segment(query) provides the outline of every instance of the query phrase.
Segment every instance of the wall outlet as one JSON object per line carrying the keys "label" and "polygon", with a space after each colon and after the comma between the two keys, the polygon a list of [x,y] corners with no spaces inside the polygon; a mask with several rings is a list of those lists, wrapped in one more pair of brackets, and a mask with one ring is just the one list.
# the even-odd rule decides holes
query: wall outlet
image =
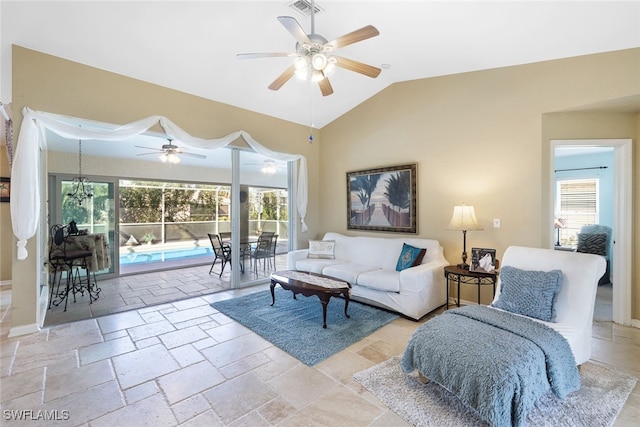
{"label": "wall outlet", "polygon": [[501,226],[501,220],[498,218],[494,218],[493,221],[493,227],[496,228],[500,228]]}

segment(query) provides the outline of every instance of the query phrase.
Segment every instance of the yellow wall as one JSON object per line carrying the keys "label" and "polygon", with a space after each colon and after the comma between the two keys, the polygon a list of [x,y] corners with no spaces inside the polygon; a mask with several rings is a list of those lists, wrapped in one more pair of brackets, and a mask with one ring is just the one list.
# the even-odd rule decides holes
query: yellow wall
{"label": "yellow wall", "polygon": [[[9,203],[0,203],[0,281],[6,282],[11,280],[11,266],[13,242],[12,237],[11,228],[10,207]],[[0,145],[0,177],[10,177],[10,168],[7,156],[7,147],[4,145]],[[4,129],[0,129],[0,132],[4,133]]]}
{"label": "yellow wall", "polygon": [[[346,230],[345,172],[413,162],[418,162],[418,227],[420,236],[438,239],[444,245],[446,258],[453,263],[459,262],[462,249],[462,233],[446,230],[455,205],[463,203],[473,205],[484,230],[467,232],[467,246],[496,248],[499,259],[509,245],[551,247],[551,238],[548,176],[549,138],[634,138],[635,170],[639,170],[637,112],[624,114],[592,114],[587,120],[589,127],[581,130],[579,123],[568,122],[566,117],[550,117],[561,126],[552,127],[543,135],[544,113],[564,111],[581,106],[640,94],[640,48],[602,54],[412,81],[393,85],[322,129],[321,170],[321,228],[353,235],[372,234]],[[636,319],[640,317],[640,279],[636,268],[633,277],[634,312]],[[636,227],[634,260],[639,258],[640,227]],[[466,288],[463,299],[476,301],[475,289]],[[637,208],[640,189],[636,173],[634,195]],[[501,229],[493,229],[493,218],[501,218]],[[484,303],[491,301],[488,286],[482,297]],[[634,224],[640,224],[640,209],[635,209]]]}
{"label": "yellow wall", "polygon": [[[564,116],[551,114],[614,99],[640,95],[640,49],[628,50],[407,82],[393,85],[320,130],[313,144],[307,142],[307,128],[92,68],[18,47],[13,48],[13,107],[16,112],[23,107],[114,123],[125,123],[153,114],[167,116],[193,135],[209,139],[243,128],[271,149],[304,154],[309,160],[309,233],[300,236],[299,243],[306,244],[306,239],[323,235],[328,230],[354,235],[391,235],[383,233],[347,232],[345,172],[375,167],[418,162],[418,235],[440,240],[450,262],[457,262],[462,248],[462,233],[446,230],[454,205],[464,202],[474,206],[485,231],[468,232],[468,246],[497,248],[499,258],[508,245],[548,246],[544,238],[552,213],[548,211],[549,186],[545,183],[548,166],[548,140],[581,133]],[[593,116],[592,135],[579,137],[634,138],[634,166],[639,166],[640,121],[636,113],[616,113],[611,122],[603,112]],[[33,322],[32,305],[36,298],[33,286],[36,266],[30,261],[18,262],[13,259],[14,302],[18,293],[19,304],[13,308],[13,325]],[[640,184],[637,171],[634,176],[634,224],[640,223]],[[640,287],[637,268],[633,272],[634,318],[638,318],[640,307]],[[635,227],[633,260],[640,254],[640,227]],[[492,218],[502,218],[502,229],[492,228]],[[483,302],[487,302],[489,294],[483,293]],[[35,251],[31,240],[28,249]]]}

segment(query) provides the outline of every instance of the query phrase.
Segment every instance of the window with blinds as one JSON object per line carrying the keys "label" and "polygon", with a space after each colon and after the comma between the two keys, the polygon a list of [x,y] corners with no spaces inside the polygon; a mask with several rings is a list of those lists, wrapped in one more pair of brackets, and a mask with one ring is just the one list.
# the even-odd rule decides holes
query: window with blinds
{"label": "window with blinds", "polygon": [[599,179],[594,178],[591,179],[561,180],[557,181],[557,201],[556,210],[558,217],[564,221],[564,228],[560,229],[560,243],[563,245],[575,246],[577,243],[577,234],[583,225],[592,224],[597,224],[599,220]]}

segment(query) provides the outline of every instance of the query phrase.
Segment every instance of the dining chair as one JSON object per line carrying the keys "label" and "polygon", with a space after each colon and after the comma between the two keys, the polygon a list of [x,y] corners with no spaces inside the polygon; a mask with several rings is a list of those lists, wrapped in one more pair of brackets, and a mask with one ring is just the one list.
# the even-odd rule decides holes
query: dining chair
{"label": "dining chair", "polygon": [[231,259],[231,246],[227,243],[222,241],[220,234],[215,234],[207,233],[210,240],[214,254],[214,258],[209,273],[210,275],[215,264],[218,259],[220,259],[221,265],[221,270],[219,274],[219,278],[223,273],[226,265]]}
{"label": "dining chair", "polygon": [[277,242],[279,235],[275,234],[272,238],[271,247],[271,258],[273,262],[272,265],[272,269],[276,271],[276,254]]}
{"label": "dining chair", "polygon": [[254,272],[257,274],[258,265],[258,261],[262,259],[263,270],[266,270],[266,265],[268,261],[269,265],[272,255],[272,245],[274,234],[270,234],[268,231],[268,234],[262,233],[259,237],[257,242],[255,246],[250,253],[250,257],[254,268]]}
{"label": "dining chair", "polygon": [[[90,274],[87,262],[87,259],[94,254],[89,250],[72,248],[68,243],[68,227],[60,224],[55,224],[50,228],[49,239],[49,251],[48,256],[50,273],[52,270],[53,274],[51,283],[50,298],[48,308],[51,308],[51,304],[58,306],[64,299],[65,303],[64,311],[66,312],[68,303],[69,292],[73,293],[75,303],[76,301],[76,295],[79,291],[84,296],[84,289],[81,285],[81,281],[79,269],[84,269],[86,274],[87,291],[90,291]],[[60,293],[60,284],[63,273],[66,273],[66,285],[64,290]],[[53,301],[54,288],[57,276],[58,281],[56,291],[57,301]],[[93,299],[90,292],[90,303],[93,303]]]}

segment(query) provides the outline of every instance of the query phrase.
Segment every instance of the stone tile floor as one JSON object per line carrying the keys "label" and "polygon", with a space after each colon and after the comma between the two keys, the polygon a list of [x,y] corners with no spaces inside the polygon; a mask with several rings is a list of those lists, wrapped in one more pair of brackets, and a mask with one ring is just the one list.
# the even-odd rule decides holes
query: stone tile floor
{"label": "stone tile floor", "polygon": [[[45,328],[32,335],[9,338],[11,290],[5,287],[0,290],[0,404],[3,425],[126,426],[338,426],[403,426],[408,425],[352,379],[352,375],[402,352],[411,333],[420,323],[401,318],[314,367],[306,366],[244,327],[210,307],[209,302],[265,289],[266,284],[253,287],[221,292]],[[621,370],[640,378],[640,330],[604,322],[595,322],[592,361]],[[615,426],[640,425],[640,385],[636,387],[616,421]],[[11,419],[11,410],[47,410],[59,420],[17,422]]]}
{"label": "stone tile floor", "polygon": [[[208,264],[186,267],[182,267],[160,271],[148,272],[106,279],[97,277],[98,286],[101,290],[97,300],[89,304],[88,294],[77,294],[75,301],[71,296],[66,311],[64,301],[57,306],[52,304],[47,311],[45,326],[50,326],[112,314],[214,293],[231,289],[231,270],[228,265],[220,277],[220,262],[216,263],[210,275],[211,264],[209,259]],[[271,270],[260,265],[254,271],[248,259],[245,264],[245,273],[241,275],[241,287],[269,277]],[[286,269],[286,254],[276,255],[275,269]]]}

